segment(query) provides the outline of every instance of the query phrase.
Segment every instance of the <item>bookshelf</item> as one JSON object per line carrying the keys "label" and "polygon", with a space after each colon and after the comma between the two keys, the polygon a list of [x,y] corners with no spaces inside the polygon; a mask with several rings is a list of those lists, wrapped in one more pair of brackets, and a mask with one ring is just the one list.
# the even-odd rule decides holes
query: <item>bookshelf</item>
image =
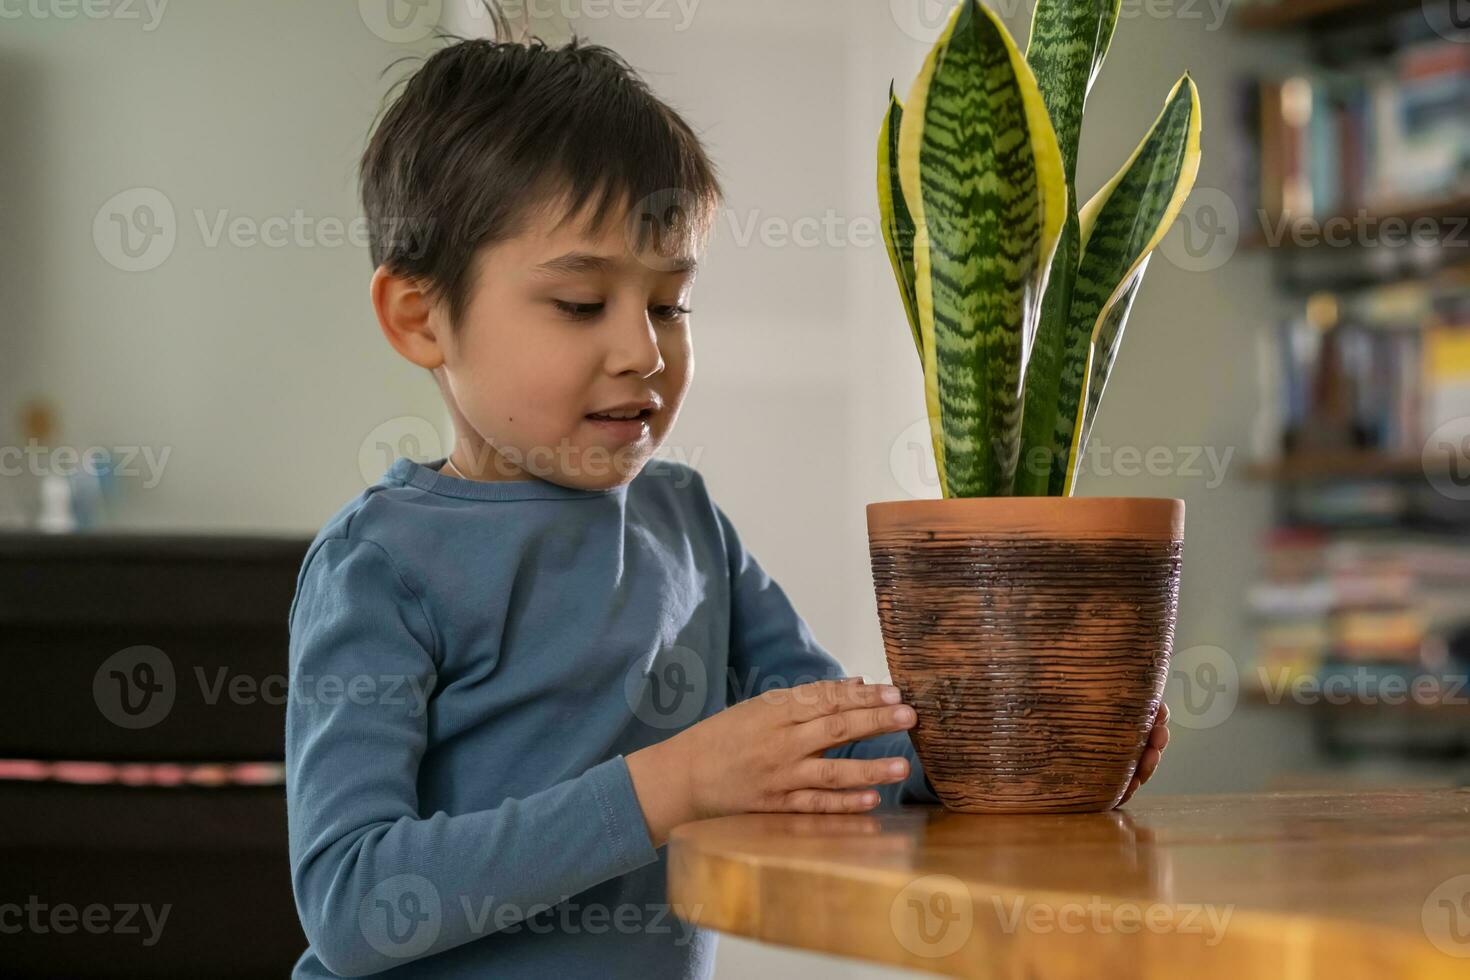
{"label": "bookshelf", "polygon": [[[1397,455],[1365,450],[1346,450],[1342,451],[1291,454],[1274,460],[1255,461],[1247,468],[1247,476],[1254,481],[1283,481],[1302,482],[1358,478],[1385,478],[1420,479],[1425,475],[1426,463],[1422,456]],[[1450,460],[1446,459],[1431,465],[1447,466]]]}
{"label": "bookshelf", "polygon": [[1277,0],[1273,2],[1261,1],[1243,7],[1240,14],[1240,26],[1246,31],[1280,31],[1317,25],[1324,21],[1368,18],[1418,5],[1422,0]]}
{"label": "bookshelf", "polygon": [[[1244,476],[1272,493],[1274,523],[1261,545],[1262,576],[1245,597],[1257,642],[1256,658],[1242,671],[1241,702],[1255,710],[1280,713],[1308,725],[1324,769],[1373,758],[1458,780],[1470,779],[1470,685],[1461,684],[1470,668],[1470,458],[1470,112],[1470,32],[1452,37],[1420,0],[1280,0],[1239,6],[1233,23],[1248,44],[1258,39],[1280,52],[1282,36],[1297,35],[1298,61],[1239,83],[1234,121],[1242,149],[1233,160],[1233,198],[1258,220],[1241,230],[1240,243],[1270,263],[1287,315],[1273,327],[1274,380],[1263,396],[1261,428],[1277,433],[1275,452],[1248,465]],[[1346,684],[1336,700],[1284,692],[1264,683],[1267,676]],[[1385,686],[1423,683],[1435,693],[1427,700],[1383,698]]]}
{"label": "bookshelf", "polygon": [[1315,714],[1348,716],[1384,712],[1402,716],[1450,717],[1460,720],[1470,717],[1470,704],[1455,701],[1451,703],[1422,701],[1407,697],[1383,703],[1376,703],[1356,698],[1350,695],[1318,698],[1310,702],[1303,702],[1289,697],[1277,696],[1275,692],[1263,687],[1252,685],[1243,689],[1243,697],[1248,704],[1265,707],[1282,707]]}
{"label": "bookshelf", "polygon": [[1405,236],[1432,223],[1442,235],[1466,242],[1466,251],[1470,254],[1470,193],[1458,190],[1440,197],[1384,202],[1372,209],[1362,208],[1319,216],[1277,218],[1270,230],[1257,226],[1242,236],[1242,247],[1252,250],[1283,249],[1314,247],[1332,228],[1347,231],[1361,226],[1382,228],[1392,224],[1405,226]]}

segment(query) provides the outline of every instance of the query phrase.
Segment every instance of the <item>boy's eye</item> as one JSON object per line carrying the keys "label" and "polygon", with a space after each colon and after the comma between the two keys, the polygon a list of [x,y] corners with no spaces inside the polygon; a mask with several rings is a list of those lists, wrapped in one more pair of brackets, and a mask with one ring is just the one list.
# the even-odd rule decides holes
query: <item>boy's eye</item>
{"label": "boy's eye", "polygon": [[[576,319],[589,319],[602,311],[604,303],[580,303],[557,300],[552,300],[556,307],[569,317]],[[658,305],[650,308],[656,318],[663,320],[676,320],[692,313],[692,310],[681,305]]]}
{"label": "boy's eye", "polygon": [[594,316],[601,311],[603,304],[599,303],[579,303],[557,300],[553,300],[556,307],[569,316],[576,319],[585,319]]}

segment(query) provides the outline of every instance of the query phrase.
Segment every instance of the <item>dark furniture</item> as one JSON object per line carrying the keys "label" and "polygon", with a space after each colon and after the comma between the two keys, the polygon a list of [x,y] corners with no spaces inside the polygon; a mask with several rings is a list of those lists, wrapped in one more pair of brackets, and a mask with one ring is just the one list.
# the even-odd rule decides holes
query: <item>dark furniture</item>
{"label": "dark furniture", "polygon": [[[287,613],[308,541],[276,538],[85,533],[60,536],[0,533],[0,648],[4,657],[4,682],[0,684],[0,759],[170,763],[283,762]],[[283,786],[275,785],[167,786],[72,782],[44,779],[0,779],[0,904],[15,903],[0,939],[0,976],[284,977],[305,946],[290,887]],[[143,907],[168,914],[160,929],[149,925]],[[124,690],[140,679],[148,690]]]}

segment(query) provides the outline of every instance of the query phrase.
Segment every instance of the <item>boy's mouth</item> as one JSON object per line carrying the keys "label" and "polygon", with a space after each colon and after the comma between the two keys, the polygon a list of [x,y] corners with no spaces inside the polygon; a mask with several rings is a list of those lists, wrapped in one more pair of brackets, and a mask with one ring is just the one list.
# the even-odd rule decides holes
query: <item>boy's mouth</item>
{"label": "boy's mouth", "polygon": [[642,421],[649,419],[653,413],[651,409],[644,408],[636,411],[629,410],[605,413],[589,413],[586,417],[595,421],[613,422]]}
{"label": "boy's mouth", "polygon": [[662,399],[656,394],[650,393],[643,398],[632,399],[606,406],[597,412],[587,413],[586,418],[597,422],[608,423],[638,423],[648,421],[662,406]]}
{"label": "boy's mouth", "polygon": [[620,445],[651,439],[652,435],[650,420],[662,407],[662,401],[655,397],[644,401],[631,401],[596,412],[587,414],[585,418],[595,426],[595,430]]}

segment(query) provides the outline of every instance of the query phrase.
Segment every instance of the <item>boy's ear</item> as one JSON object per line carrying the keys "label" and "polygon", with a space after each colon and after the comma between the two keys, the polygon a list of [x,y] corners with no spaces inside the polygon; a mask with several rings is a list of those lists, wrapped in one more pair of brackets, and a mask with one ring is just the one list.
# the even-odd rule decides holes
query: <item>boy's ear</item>
{"label": "boy's ear", "polygon": [[379,266],[373,276],[370,287],[371,299],[382,331],[389,344],[401,355],[414,364],[432,371],[441,366],[446,361],[440,340],[441,332],[446,328],[425,291],[417,281],[392,272],[385,266]]}

